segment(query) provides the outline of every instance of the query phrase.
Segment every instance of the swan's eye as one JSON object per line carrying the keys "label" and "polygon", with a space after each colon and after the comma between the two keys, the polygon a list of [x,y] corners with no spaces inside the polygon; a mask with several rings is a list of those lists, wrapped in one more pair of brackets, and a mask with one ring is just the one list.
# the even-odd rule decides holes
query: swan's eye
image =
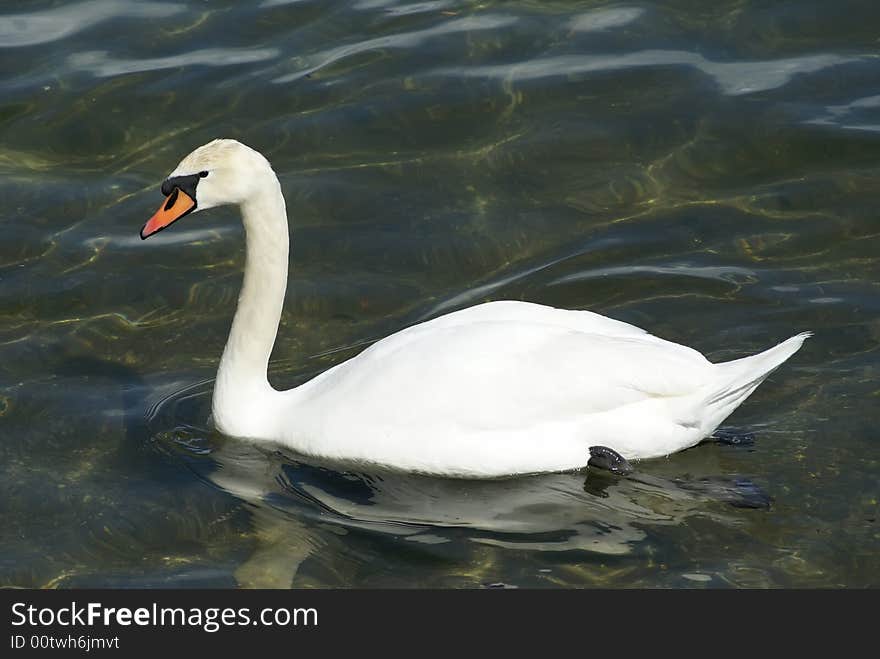
{"label": "swan's eye", "polygon": [[207,171],[201,171],[199,174],[200,177],[203,178],[207,177],[209,174],[209,172]]}

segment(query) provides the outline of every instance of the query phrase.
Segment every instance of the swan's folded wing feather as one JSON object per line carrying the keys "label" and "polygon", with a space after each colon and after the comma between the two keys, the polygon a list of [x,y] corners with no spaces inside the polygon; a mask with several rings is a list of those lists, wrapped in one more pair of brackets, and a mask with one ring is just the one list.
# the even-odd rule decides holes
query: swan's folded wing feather
{"label": "swan's folded wing feather", "polygon": [[709,378],[712,365],[696,351],[645,334],[613,335],[586,332],[552,324],[490,320],[442,326],[428,322],[391,336],[312,382],[306,393],[318,405],[320,399],[346,416],[396,425],[417,425],[432,422],[470,429],[515,427],[521,428],[598,412],[605,412],[647,399],[685,396],[698,390]]}
{"label": "swan's folded wing feather", "polygon": [[579,331],[606,335],[625,336],[646,336],[645,330],[627,323],[585,310],[560,309],[544,305],[520,301],[505,300],[485,303],[459,310],[422,323],[414,328],[432,327],[437,328],[451,328],[481,322],[533,323],[552,325]]}

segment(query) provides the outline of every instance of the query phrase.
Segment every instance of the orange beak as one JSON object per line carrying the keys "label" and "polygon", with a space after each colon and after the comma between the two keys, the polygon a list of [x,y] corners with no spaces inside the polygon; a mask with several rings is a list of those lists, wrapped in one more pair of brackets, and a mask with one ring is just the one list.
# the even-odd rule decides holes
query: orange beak
{"label": "orange beak", "polygon": [[141,238],[144,239],[160,231],[182,217],[196,209],[196,201],[179,188],[175,187],[164,203],[143,227],[140,233]]}

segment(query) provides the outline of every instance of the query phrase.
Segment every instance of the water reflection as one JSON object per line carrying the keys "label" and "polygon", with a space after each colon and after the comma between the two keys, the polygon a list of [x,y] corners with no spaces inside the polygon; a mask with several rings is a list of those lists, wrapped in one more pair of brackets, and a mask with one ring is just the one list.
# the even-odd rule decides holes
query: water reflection
{"label": "water reflection", "polygon": [[646,50],[639,52],[616,55],[564,55],[532,59],[516,64],[493,65],[451,69],[442,68],[435,71],[436,75],[496,78],[501,80],[524,81],[599,72],[648,67],[686,66],[696,68],[715,80],[724,94],[734,96],[776,89],[789,83],[796,75],[812,73],[862,60],[858,57],[829,54],[814,55],[766,61],[715,62],[698,53],[668,50]]}
{"label": "water reflection", "polygon": [[483,30],[494,30],[508,26],[516,22],[516,17],[499,16],[485,14],[474,16],[447,20],[434,27],[408,32],[401,32],[331,49],[311,55],[305,68],[296,72],[275,78],[272,82],[281,83],[290,82],[312,74],[337,62],[361,53],[401,48],[416,48],[423,45],[427,40],[445,35],[468,33]]}
{"label": "water reflection", "polygon": [[86,71],[98,77],[109,77],[146,71],[151,71],[188,66],[206,66],[215,67],[254,63],[278,57],[280,50],[272,48],[242,48],[238,49],[202,49],[160,58],[143,58],[131,59],[121,58],[106,51],[91,51],[74,54],[68,58],[68,64],[73,70]]}
{"label": "water reflection", "polygon": [[31,46],[61,40],[109,20],[120,18],[163,18],[185,11],[185,6],[177,3],[133,0],[90,0],[83,2],[75,3],[35,12],[0,15],[0,48]]}
{"label": "water reflection", "polygon": [[624,266],[616,267],[597,268],[568,275],[553,280],[547,285],[565,284],[602,277],[637,276],[673,276],[696,277],[738,284],[757,281],[756,271],[748,268],[731,266],[698,266],[689,264],[671,263],[663,265]]}
{"label": "water reflection", "polygon": [[606,30],[627,25],[634,22],[646,12],[643,8],[631,7],[622,7],[596,10],[577,15],[570,21],[569,26],[572,31],[579,32],[589,32]]}
{"label": "water reflection", "polygon": [[807,120],[806,124],[827,125],[848,130],[862,130],[876,132],[880,131],[880,94],[858,99],[849,103],[838,105],[831,105],[825,108],[825,116]]}
{"label": "water reflection", "polygon": [[418,2],[414,3],[400,4],[399,0],[359,0],[353,3],[353,8],[359,10],[365,10],[382,9],[390,15],[399,16],[422,13],[441,10],[454,7],[456,3],[451,0],[436,0],[425,2]]}

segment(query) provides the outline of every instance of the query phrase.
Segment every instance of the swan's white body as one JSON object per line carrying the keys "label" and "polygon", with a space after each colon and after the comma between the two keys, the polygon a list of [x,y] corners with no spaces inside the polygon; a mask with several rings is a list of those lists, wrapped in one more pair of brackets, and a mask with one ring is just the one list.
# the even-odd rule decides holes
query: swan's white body
{"label": "swan's white body", "polygon": [[582,468],[588,463],[590,446],[606,445],[629,459],[660,457],[694,445],[709,435],[769,374],[799,349],[808,333],[798,335],[760,354],[715,365],[692,349],[654,337],[639,328],[589,312],[561,310],[535,304],[510,301],[486,303],[418,324],[381,340],[357,356],[290,391],[275,391],[268,382],[267,369],[279,322],[287,283],[288,229],[285,205],[278,181],[265,157],[237,142],[220,139],[202,147],[183,160],[172,177],[210,171],[197,188],[199,210],[224,203],[239,203],[247,236],[247,255],[242,292],[218,373],[212,401],[215,426],[227,435],[280,442],[303,454],[350,461],[364,461],[410,471],[461,477],[491,477]]}

